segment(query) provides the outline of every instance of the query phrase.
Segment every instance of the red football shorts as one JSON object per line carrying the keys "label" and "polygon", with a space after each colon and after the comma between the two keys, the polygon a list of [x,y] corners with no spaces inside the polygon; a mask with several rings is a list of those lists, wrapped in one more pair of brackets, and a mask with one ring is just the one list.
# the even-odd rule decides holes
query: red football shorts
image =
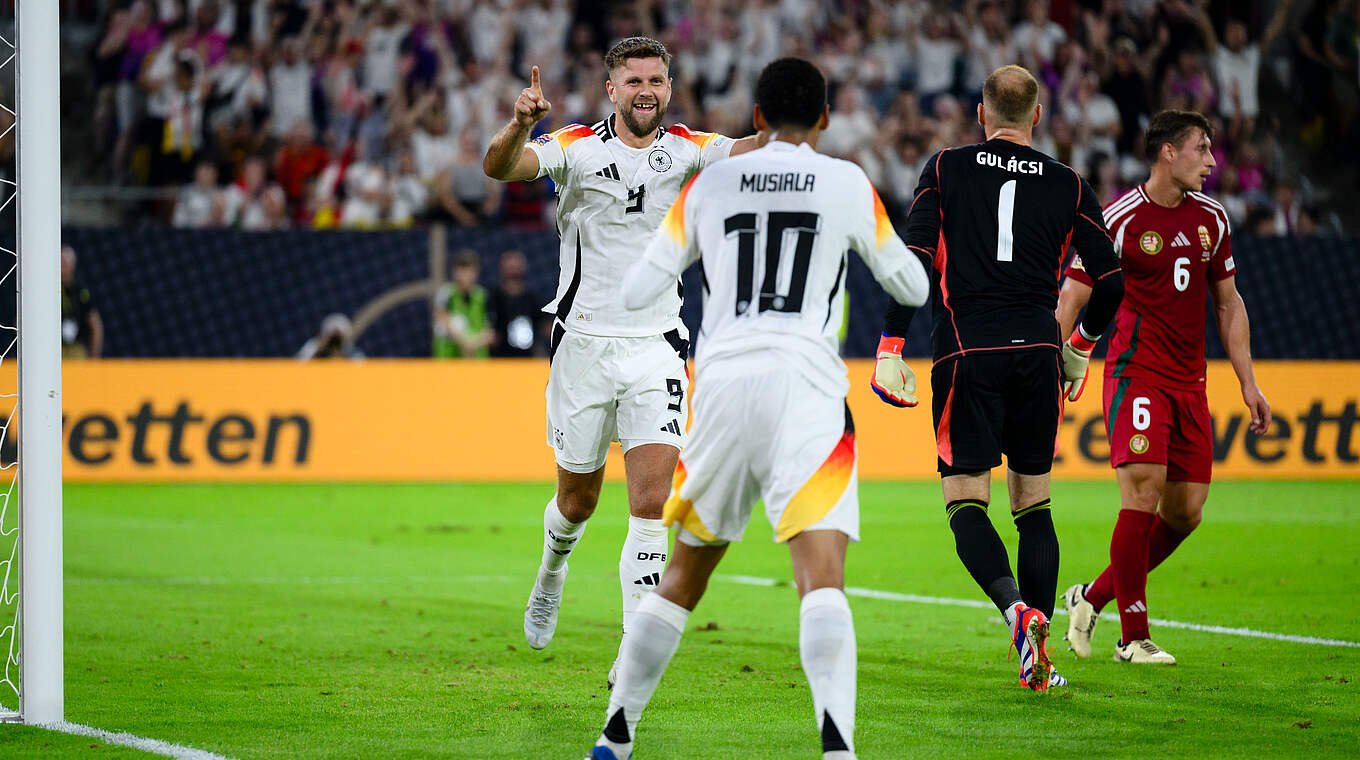
{"label": "red football shorts", "polygon": [[1213,458],[1213,441],[1206,392],[1202,387],[1182,389],[1167,387],[1136,378],[1115,378],[1106,376],[1103,385],[1103,405],[1109,438],[1111,466],[1116,468],[1127,463],[1145,463],[1166,464],[1168,481],[1210,482]]}

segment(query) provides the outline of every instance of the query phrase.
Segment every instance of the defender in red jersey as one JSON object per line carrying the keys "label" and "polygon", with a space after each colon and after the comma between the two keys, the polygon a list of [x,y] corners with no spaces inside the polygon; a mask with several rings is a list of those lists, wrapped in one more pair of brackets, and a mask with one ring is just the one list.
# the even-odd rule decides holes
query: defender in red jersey
{"label": "defender in red jersey", "polygon": [[[1087,657],[1099,610],[1113,598],[1118,600],[1122,634],[1114,658],[1121,662],[1175,664],[1175,659],[1149,639],[1146,585],[1147,573],[1161,563],[1200,522],[1212,469],[1212,438],[1205,386],[1205,291],[1214,299],[1216,324],[1238,379],[1254,433],[1263,434],[1271,421],[1270,407],[1253,378],[1247,312],[1236,287],[1228,218],[1222,206],[1199,191],[1216,164],[1209,148],[1213,130],[1202,114],[1164,110],[1150,121],[1145,146],[1152,165],[1149,180],[1103,209],[1125,277],[1125,297],[1116,315],[1104,371],[1103,400],[1113,466],[1120,484],[1121,508],[1110,544],[1111,563],[1093,583],[1068,588],[1063,599],[1069,614],[1068,644],[1078,657]],[[1079,256],[1070,264],[1056,314],[1066,337],[1093,289]]]}

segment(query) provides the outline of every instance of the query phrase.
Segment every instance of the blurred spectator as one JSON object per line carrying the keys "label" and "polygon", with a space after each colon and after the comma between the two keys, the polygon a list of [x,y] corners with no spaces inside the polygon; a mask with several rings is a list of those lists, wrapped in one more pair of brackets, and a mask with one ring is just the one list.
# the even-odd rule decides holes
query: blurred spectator
{"label": "blurred spectator", "polygon": [[247,158],[243,163],[239,175],[233,184],[226,188],[223,193],[224,219],[226,225],[249,230],[262,229],[264,224],[263,196],[270,186],[267,182],[266,167],[263,159],[257,156]]}
{"label": "blurred spectator", "polygon": [[469,128],[460,136],[458,149],[451,167],[436,177],[436,197],[445,212],[458,223],[468,227],[495,219],[499,213],[504,193],[504,184],[487,177],[482,168],[483,148],[477,141],[475,133]]}
{"label": "blurred spectator", "polygon": [[114,24],[104,42],[109,46],[106,52],[110,55],[121,48],[122,55],[116,90],[116,108],[118,135],[114,157],[116,175],[121,176],[129,167],[136,134],[145,113],[144,95],[141,86],[141,75],[146,59],[161,43],[162,27],[149,0],[135,0],[129,7],[125,28]]}
{"label": "blurred spectator", "polygon": [[966,0],[968,32],[965,36],[968,54],[968,70],[966,87],[971,106],[982,101],[982,86],[987,76],[995,69],[1018,60],[1016,44],[1006,23],[1000,3],[992,0]]}
{"label": "blurred spectator", "polygon": [[1197,8],[1195,17],[1201,32],[1205,46],[1212,59],[1219,92],[1219,113],[1226,118],[1240,116],[1249,121],[1256,119],[1260,112],[1258,92],[1258,78],[1261,62],[1261,51],[1270,49],[1288,17],[1288,3],[1283,3],[1277,9],[1265,31],[1259,44],[1249,42],[1247,26],[1239,20],[1231,20],[1226,24],[1221,44],[1214,30],[1213,23],[1205,9]]}
{"label": "blurred spectator", "polygon": [[830,116],[827,128],[821,135],[818,145],[819,150],[829,155],[840,157],[848,157],[858,148],[870,142],[874,137],[878,127],[876,116],[865,102],[859,89],[852,85],[843,85],[835,95],[835,104]]}
{"label": "blurred spectator", "polygon": [[60,267],[62,293],[61,320],[62,358],[69,359],[101,358],[104,333],[103,323],[90,290],[75,278],[77,259],[76,253],[71,246],[64,246],[61,250]]}
{"label": "blurred spectator", "polygon": [[1250,208],[1246,198],[1242,194],[1236,168],[1230,165],[1225,165],[1219,175],[1219,183],[1215,197],[1223,206],[1228,215],[1230,224],[1236,229],[1245,226],[1249,214]]}
{"label": "blurred spectator", "polygon": [[1303,209],[1297,195],[1297,186],[1290,180],[1282,180],[1277,186],[1274,193],[1272,208],[1272,223],[1271,234],[1278,236],[1293,236],[1303,233],[1300,226],[1312,228],[1311,221],[1302,223]]}
{"label": "blurred spectator", "polygon": [[199,62],[196,54],[186,47],[189,38],[187,27],[179,24],[169,27],[165,41],[153,56],[142,76],[142,85],[149,93],[145,106],[155,140],[150,167],[152,184],[178,184],[188,180],[197,155],[202,145],[205,87],[201,80]]}
{"label": "blurred spectator", "polygon": [[312,73],[310,65],[301,57],[301,41],[296,38],[283,39],[280,45],[280,57],[268,71],[269,88],[271,93],[270,106],[272,134],[277,138],[291,137],[298,129],[305,129],[307,137],[311,138],[314,124],[312,109],[311,84]]}
{"label": "blurred spectator", "polygon": [[[428,207],[429,191],[416,169],[413,152],[408,149],[402,151],[398,160],[396,172],[392,182],[392,202],[391,221],[394,226],[407,226]],[[526,183],[514,183],[519,186]]]}
{"label": "blurred spectator", "polygon": [[270,185],[265,187],[260,199],[259,208],[260,214],[258,218],[243,220],[250,223],[243,224],[244,229],[255,231],[271,231],[287,229],[291,226],[286,195],[282,188],[277,185]]}
{"label": "blurred spectator", "polygon": [[332,358],[363,359],[365,354],[353,343],[353,327],[351,321],[346,315],[339,313],[331,313],[324,318],[317,334],[307,340],[296,354],[296,358],[303,360]]}
{"label": "blurred spectator", "polygon": [[916,66],[916,88],[923,110],[930,111],[935,98],[954,91],[956,60],[963,48],[955,36],[951,16],[943,14],[931,13],[922,18],[919,32],[911,37],[911,44],[915,54]]}
{"label": "blurred spectator", "polygon": [[251,56],[249,47],[244,39],[232,39],[228,47],[227,58],[212,70],[209,77],[211,87],[208,104],[210,114],[208,118],[209,128],[216,134],[221,133],[240,121],[263,121],[268,97],[267,79],[264,69]]}
{"label": "blurred spectator", "polygon": [[1012,40],[1024,65],[1037,75],[1049,63],[1054,59],[1057,46],[1067,39],[1067,33],[1061,26],[1049,19],[1049,0],[1028,0],[1025,4],[1025,19],[1014,27]]}
{"label": "blurred spectator", "polygon": [[489,322],[487,292],[478,283],[480,268],[478,256],[474,250],[464,249],[456,253],[453,261],[451,282],[443,284],[435,294],[433,328],[433,357],[438,358],[465,358],[489,356],[489,347],[496,337]]}
{"label": "blurred spectator", "polygon": [[325,148],[313,141],[311,127],[304,120],[298,120],[287,133],[286,140],[276,156],[274,166],[275,177],[290,203],[296,203],[304,197],[308,182],[320,174],[329,161],[329,156]]}
{"label": "blurred spectator", "polygon": [[1118,162],[1114,154],[1097,153],[1093,156],[1090,168],[1084,174],[1092,185],[1102,207],[1106,206],[1121,196],[1128,189],[1120,182]]}
{"label": "blurred spectator", "polygon": [[1136,138],[1151,115],[1147,94],[1148,88],[1145,67],[1150,66],[1150,61],[1139,60],[1135,43],[1126,36],[1115,40],[1113,60],[1103,81],[1102,90],[1112,101],[1120,113],[1120,130],[1117,142],[1118,150],[1123,153],[1133,152],[1137,142]]}
{"label": "blurred spectator", "polygon": [[173,226],[183,228],[198,228],[224,226],[226,220],[225,205],[222,193],[218,187],[218,172],[216,166],[210,162],[205,161],[199,163],[195,169],[193,182],[183,187],[177,197],[172,219]]}
{"label": "blurred spectator", "polygon": [[1259,157],[1259,152],[1254,143],[1246,142],[1239,147],[1232,164],[1235,169],[1241,191],[1249,197],[1253,195],[1264,193],[1265,169]]}
{"label": "blurred spectator", "polygon": [[358,162],[350,165],[345,175],[346,198],[341,211],[340,220],[346,228],[374,228],[385,222],[391,210],[392,196],[386,171],[381,165],[373,162]]}
{"label": "blurred spectator", "polygon": [[1183,49],[1177,54],[1175,64],[1168,69],[1163,83],[1161,100],[1163,107],[1185,110],[1192,110],[1207,114],[1211,113],[1216,95],[1212,81],[1205,71],[1199,55],[1193,50]]}
{"label": "blurred spectator", "polygon": [[1100,82],[1098,75],[1093,71],[1081,75],[1074,91],[1067,94],[1063,102],[1063,117],[1072,124],[1080,125],[1088,136],[1087,147],[1092,151],[1111,156],[1117,155],[1116,139],[1122,128],[1120,111],[1112,99],[1099,91]]}
{"label": "blurred spectator", "polygon": [[544,354],[538,337],[547,326],[546,315],[541,309],[543,301],[526,289],[527,261],[523,253],[514,249],[501,252],[498,265],[498,281],[491,293],[488,304],[488,320],[496,335],[489,354],[494,357],[526,357]]}
{"label": "blurred spectator", "polygon": [[364,31],[363,44],[364,52],[362,68],[362,79],[365,90],[381,99],[389,95],[396,85],[401,40],[406,36],[410,26],[402,22],[395,4],[386,3],[372,13]]}
{"label": "blurred spectator", "polygon": [[203,0],[189,5],[193,8],[193,17],[191,25],[191,34],[188,44],[207,66],[215,65],[225,57],[227,46],[227,36],[217,25],[219,17],[219,6],[217,0]]}

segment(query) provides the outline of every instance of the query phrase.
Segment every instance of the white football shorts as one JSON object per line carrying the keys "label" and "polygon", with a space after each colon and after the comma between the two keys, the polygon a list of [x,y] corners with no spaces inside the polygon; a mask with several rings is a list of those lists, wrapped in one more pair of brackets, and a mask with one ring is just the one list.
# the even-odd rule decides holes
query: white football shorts
{"label": "white football shorts", "polygon": [[642,444],[660,443],[683,448],[686,442],[689,407],[687,402],[688,376],[686,361],[679,352],[687,350],[687,344],[676,335],[643,337],[602,337],[568,332],[563,335],[552,359],[546,391],[547,411],[547,444],[555,449],[557,465],[573,473],[591,473],[604,466],[611,441],[618,440],[625,451]]}
{"label": "white football shorts", "polygon": [[714,376],[712,369],[705,369],[693,401],[695,418],[689,446],[682,451],[664,513],[665,524],[680,526],[676,538],[692,546],[722,544],[741,539],[755,503],[762,498],[775,541],[782,543],[807,530],[838,530],[858,542],[857,452],[850,413],[843,396],[831,396],[811,386],[803,377],[793,372]]}

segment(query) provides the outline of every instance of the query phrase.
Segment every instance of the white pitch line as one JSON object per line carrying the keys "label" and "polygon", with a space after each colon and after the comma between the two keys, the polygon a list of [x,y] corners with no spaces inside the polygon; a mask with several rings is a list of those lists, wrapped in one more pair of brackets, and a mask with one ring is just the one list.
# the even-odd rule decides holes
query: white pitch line
{"label": "white pitch line", "polygon": [[88,726],[63,721],[58,723],[34,724],[40,728],[97,739],[109,744],[124,746],[180,760],[231,760],[225,756],[203,750],[177,745],[154,739],[146,738],[123,732],[112,732]]}
{"label": "white pitch line", "polygon": [[393,583],[410,583],[427,584],[449,582],[471,583],[518,582],[523,578],[500,575],[444,575],[440,576],[245,576],[241,577],[207,576],[79,577],[68,577],[65,583],[77,585],[126,584],[131,585],[342,585]]}
{"label": "white pitch line", "polygon": [[[1148,622],[1157,626],[1202,632],[1314,645],[1360,648],[1360,642],[1263,631],[1242,627],[1230,627],[1150,618]],[[995,607],[990,603],[978,600],[926,596],[854,587],[846,587],[845,595],[891,601],[952,606],[991,610]],[[716,575],[717,579],[740,584],[769,587],[781,585],[791,585],[791,583],[770,578],[741,575]],[[1054,615],[1066,615],[1065,610],[1056,610]],[[1118,618],[1116,613],[1107,613],[1109,617]]]}

